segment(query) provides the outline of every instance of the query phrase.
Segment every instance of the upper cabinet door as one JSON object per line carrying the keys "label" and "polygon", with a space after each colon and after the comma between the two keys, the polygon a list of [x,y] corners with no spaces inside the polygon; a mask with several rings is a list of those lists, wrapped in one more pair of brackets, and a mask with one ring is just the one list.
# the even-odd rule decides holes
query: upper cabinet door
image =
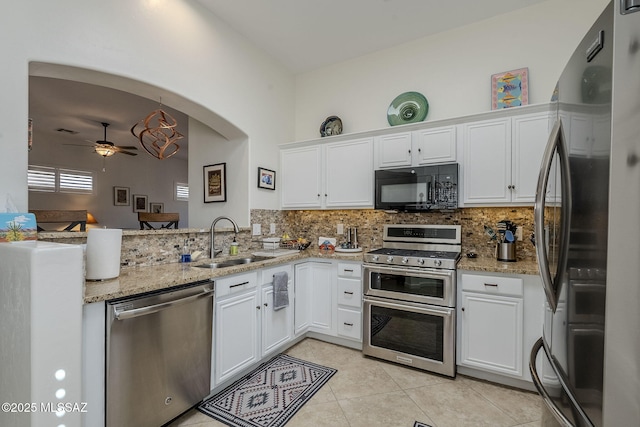
{"label": "upper cabinet door", "polygon": [[551,116],[547,113],[513,118],[513,150],[512,203],[531,203],[535,202],[536,187],[546,143],[550,132],[549,125]]}
{"label": "upper cabinet door", "polygon": [[315,146],[282,150],[281,153],[281,165],[282,179],[280,180],[282,187],[281,194],[283,208],[305,208],[312,209],[322,207],[322,159],[321,146],[315,144]]}
{"label": "upper cabinet door", "polygon": [[385,135],[376,137],[377,165],[377,169],[392,168],[407,166],[411,166],[412,162],[412,136],[411,132],[403,132],[395,134]]}
{"label": "upper cabinet door", "polygon": [[330,144],[326,146],[326,164],[325,169],[326,185],[324,194],[325,198],[325,207],[330,208],[359,207],[373,207],[374,190],[373,155],[373,138],[368,138],[360,139]]}
{"label": "upper cabinet door", "polygon": [[421,130],[413,132],[413,147],[412,152],[415,165],[422,165],[438,163],[452,162],[456,161],[456,126],[445,127]]}
{"label": "upper cabinet door", "polygon": [[463,128],[464,132],[463,142],[464,148],[463,172],[464,176],[464,203],[506,203],[511,201],[511,118],[506,118],[464,124]]}

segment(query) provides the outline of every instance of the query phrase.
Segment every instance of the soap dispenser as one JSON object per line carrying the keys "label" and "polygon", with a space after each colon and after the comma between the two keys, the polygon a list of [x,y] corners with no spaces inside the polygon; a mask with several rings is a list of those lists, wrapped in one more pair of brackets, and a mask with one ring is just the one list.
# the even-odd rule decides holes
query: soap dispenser
{"label": "soap dispenser", "polygon": [[189,239],[185,239],[182,251],[182,253],[180,261],[183,263],[191,262],[191,255],[189,251],[188,240]]}
{"label": "soap dispenser", "polygon": [[230,246],[230,249],[229,254],[232,255],[237,255],[238,253],[238,242],[237,244],[236,239],[234,236],[233,241]]}

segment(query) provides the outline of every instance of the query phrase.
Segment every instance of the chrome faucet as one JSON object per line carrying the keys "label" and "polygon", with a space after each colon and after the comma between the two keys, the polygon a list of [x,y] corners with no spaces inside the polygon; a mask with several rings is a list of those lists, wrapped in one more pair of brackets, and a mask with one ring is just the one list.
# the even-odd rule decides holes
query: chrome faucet
{"label": "chrome faucet", "polygon": [[225,216],[219,216],[213,220],[210,230],[211,249],[210,254],[211,254],[211,258],[215,258],[216,255],[222,252],[222,249],[215,249],[214,238],[214,228],[218,221],[225,219],[232,223],[234,229],[234,233],[237,235],[240,231],[238,225],[234,220],[229,217]]}

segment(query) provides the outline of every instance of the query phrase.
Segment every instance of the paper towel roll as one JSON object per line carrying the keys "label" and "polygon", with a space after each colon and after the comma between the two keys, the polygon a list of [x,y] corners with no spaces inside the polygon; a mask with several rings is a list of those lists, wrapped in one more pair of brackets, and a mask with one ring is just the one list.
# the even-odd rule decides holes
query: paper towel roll
{"label": "paper towel roll", "polygon": [[86,254],[86,280],[104,280],[119,277],[122,233],[122,229],[100,229],[97,228],[88,230]]}

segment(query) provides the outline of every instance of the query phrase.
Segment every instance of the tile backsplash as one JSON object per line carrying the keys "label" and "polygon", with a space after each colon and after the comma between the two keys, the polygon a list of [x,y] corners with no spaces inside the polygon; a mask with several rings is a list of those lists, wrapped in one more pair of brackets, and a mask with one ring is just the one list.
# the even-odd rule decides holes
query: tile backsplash
{"label": "tile backsplash", "polygon": [[529,239],[533,231],[533,207],[486,207],[484,208],[464,208],[448,212],[414,213],[388,213],[383,211],[367,209],[357,210],[321,210],[297,211],[251,210],[251,222],[260,224],[265,236],[271,223],[276,224],[276,235],[280,236],[285,232],[292,237],[304,237],[315,242],[320,236],[337,238],[338,244],[344,242],[346,235],[337,235],[337,224],[343,224],[345,230],[349,227],[357,227],[359,244],[365,251],[382,246],[382,233],[384,224],[456,224],[462,226],[462,253],[475,252],[481,257],[491,258],[495,256],[495,244],[484,231],[485,224],[497,231],[497,221],[508,220],[523,228],[523,240],[516,243],[517,260],[535,260],[535,249]]}

